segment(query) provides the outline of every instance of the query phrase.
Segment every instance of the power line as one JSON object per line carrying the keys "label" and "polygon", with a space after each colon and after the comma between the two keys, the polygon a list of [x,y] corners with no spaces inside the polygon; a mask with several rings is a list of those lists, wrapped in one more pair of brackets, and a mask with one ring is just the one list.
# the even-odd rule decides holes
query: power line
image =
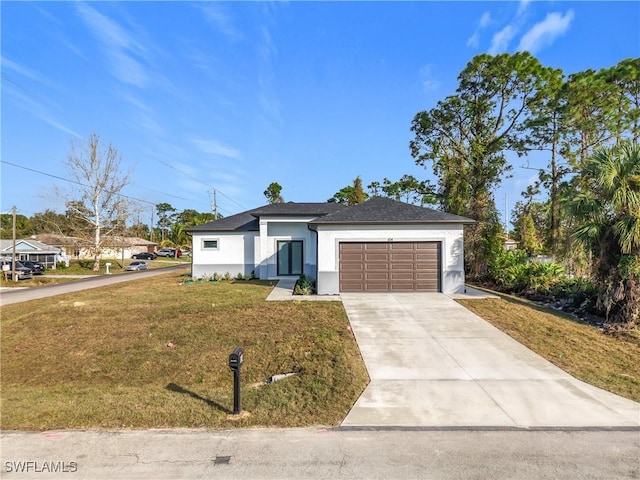
{"label": "power line", "polygon": [[223,196],[232,202],[245,210],[248,208],[240,204],[228,196],[218,189],[216,188],[215,190]]}
{"label": "power line", "polygon": [[[55,175],[27,167],[3,160],[1,160],[1,164],[2,163],[43,175],[70,183],[75,184],[81,186],[85,188],[93,188],[89,185],[87,185],[80,182]],[[155,205],[155,203],[140,199],[124,194],[117,192],[110,192],[121,197],[152,205]]]}
{"label": "power line", "polygon": [[189,202],[192,201],[192,200],[172,194],[171,194],[153,189],[135,184],[132,183],[131,186],[135,186],[137,188],[145,190],[167,196],[175,198]]}
{"label": "power line", "polygon": [[[204,186],[208,186],[199,179],[181,170],[167,162],[164,161],[158,158],[154,159],[172,169],[176,171],[186,177],[199,183]],[[243,206],[221,191],[217,188],[215,188],[216,191],[236,205],[245,210],[247,210],[247,207]]]}
{"label": "power line", "polygon": [[[0,160],[1,163],[9,165],[43,175],[87,188],[91,188],[91,186],[83,184],[77,181],[66,178],[56,175],[20,165],[4,160]],[[150,188],[132,184],[132,186],[170,197],[175,198],[189,202],[189,199],[172,194],[155,190]],[[115,194],[121,197],[140,202],[155,206],[156,203],[141,199],[121,193],[115,192]],[[246,210],[246,207],[241,205],[219,190],[217,188],[216,191],[237,205]],[[229,210],[219,207],[220,209],[231,213]],[[178,171],[188,177],[184,172]]]}

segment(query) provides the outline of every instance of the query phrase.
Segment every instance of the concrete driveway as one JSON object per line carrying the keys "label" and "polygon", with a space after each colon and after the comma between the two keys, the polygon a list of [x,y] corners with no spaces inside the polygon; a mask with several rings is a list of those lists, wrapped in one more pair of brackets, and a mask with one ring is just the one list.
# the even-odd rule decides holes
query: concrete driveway
{"label": "concrete driveway", "polygon": [[393,294],[366,294],[350,293],[341,295],[354,333],[364,359],[371,381],[343,422],[342,426],[496,427],[502,428],[597,427],[640,427],[640,404],[594,387],[577,380],[475,315],[444,294],[405,293]]}

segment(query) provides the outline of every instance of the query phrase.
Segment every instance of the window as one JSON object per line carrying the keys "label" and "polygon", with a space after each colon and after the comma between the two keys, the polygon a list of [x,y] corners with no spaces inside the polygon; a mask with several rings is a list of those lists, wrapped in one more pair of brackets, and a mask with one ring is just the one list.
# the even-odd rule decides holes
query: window
{"label": "window", "polygon": [[206,239],[202,241],[202,249],[205,250],[218,250],[219,246],[219,242],[218,239]]}
{"label": "window", "polygon": [[295,241],[277,241],[277,276],[286,276],[301,275],[303,272],[303,242],[299,240]]}

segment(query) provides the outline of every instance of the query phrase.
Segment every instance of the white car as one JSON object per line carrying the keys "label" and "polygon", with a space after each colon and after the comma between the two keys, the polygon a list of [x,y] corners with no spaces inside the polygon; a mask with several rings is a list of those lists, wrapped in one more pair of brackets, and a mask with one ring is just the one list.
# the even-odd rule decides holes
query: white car
{"label": "white car", "polygon": [[124,269],[127,271],[135,271],[146,270],[148,269],[148,265],[146,262],[142,261],[136,261],[131,263]]}

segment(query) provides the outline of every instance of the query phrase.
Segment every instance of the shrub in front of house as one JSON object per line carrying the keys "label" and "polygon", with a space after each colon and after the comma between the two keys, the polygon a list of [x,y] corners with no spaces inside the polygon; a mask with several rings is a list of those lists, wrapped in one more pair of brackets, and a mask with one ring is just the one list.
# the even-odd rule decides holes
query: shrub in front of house
{"label": "shrub in front of house", "polygon": [[301,275],[297,281],[294,290],[294,295],[311,295],[314,291],[315,283],[312,277],[305,275]]}

